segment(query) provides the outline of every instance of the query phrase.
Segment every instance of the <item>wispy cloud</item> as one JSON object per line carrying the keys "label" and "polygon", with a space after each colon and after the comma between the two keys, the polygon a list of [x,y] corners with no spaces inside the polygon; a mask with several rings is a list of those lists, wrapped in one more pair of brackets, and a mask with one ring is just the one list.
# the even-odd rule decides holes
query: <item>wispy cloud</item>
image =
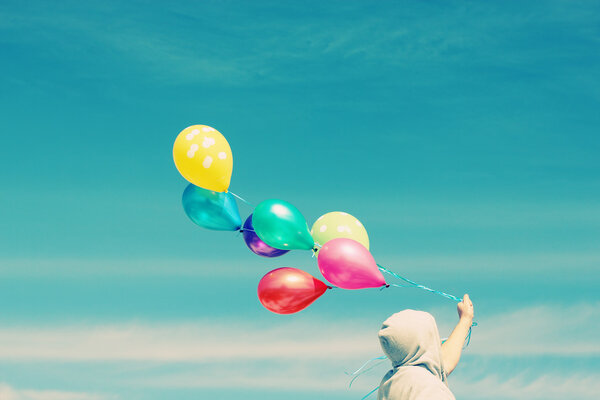
{"label": "wispy cloud", "polygon": [[593,372],[582,375],[574,375],[568,372],[562,375],[556,374],[544,374],[532,380],[520,375],[515,375],[507,377],[501,377],[497,375],[492,375],[480,380],[461,379],[451,381],[451,387],[457,398],[466,399],[478,399],[529,400],[533,399],[548,400],[579,399],[596,399],[600,390],[600,374]]}
{"label": "wispy cloud", "polygon": [[[164,389],[246,389],[333,393],[347,390],[348,378],[344,373],[381,354],[376,335],[377,328],[359,320],[305,320],[268,326],[247,320],[206,319],[201,321],[154,324],[136,323],[104,325],[34,326],[21,326],[0,328],[0,357],[4,363],[33,363],[60,364],[64,368],[74,368],[78,365],[96,363],[98,372],[120,366],[119,384],[129,387],[154,387]],[[471,344],[462,360],[510,360],[527,358],[529,362],[520,372],[502,374],[492,362],[476,371],[465,369],[452,376],[451,387],[460,399],[555,399],[575,397],[583,399],[590,398],[598,389],[599,376],[593,372],[579,373],[566,367],[562,376],[560,371],[534,367],[536,357],[586,358],[600,356],[600,348],[596,339],[600,318],[600,304],[590,303],[554,308],[546,306],[528,307],[494,315],[478,316],[479,326],[474,330]],[[13,389],[2,387],[10,400],[97,399],[99,395],[78,393],[56,394]],[[376,385],[388,366],[385,362],[354,385],[350,393],[363,394]],[[452,321],[439,318],[438,323],[442,334],[452,328]]]}
{"label": "wispy cloud", "polygon": [[[155,387],[206,388],[234,388],[280,390],[311,392],[339,392],[348,391],[358,398],[377,385],[387,368],[378,369],[378,374],[363,377],[349,390],[347,386],[349,378],[340,373],[340,365],[329,364],[308,366],[305,362],[297,366],[291,365],[267,372],[250,368],[219,368],[208,370],[200,370],[154,377],[150,380],[142,380],[131,382]],[[519,374],[513,374],[503,377],[493,374],[483,379],[477,380],[467,374],[458,379],[450,377],[450,387],[457,398],[468,400],[473,399],[489,399],[522,400],[538,399],[559,400],[568,398],[595,399],[600,389],[600,375],[594,372],[581,375],[575,375],[568,372],[562,375],[556,374],[543,374],[531,379]]]}
{"label": "wispy cloud", "polygon": [[333,357],[347,359],[365,357],[377,351],[378,345],[374,339],[376,333],[371,330],[355,329],[355,325],[343,322],[332,326],[322,321],[305,324],[289,324],[268,328],[262,327],[250,321],[225,323],[221,320],[206,320],[201,322],[157,325],[139,324],[112,325],[87,327],[77,326],[68,326],[52,328],[0,328],[0,358],[8,360],[108,361],[112,360],[133,361],[192,362],[219,360],[277,360],[286,359],[319,360]]}
{"label": "wispy cloud", "polygon": [[[450,200],[442,204],[424,201],[416,202],[411,202],[404,200],[408,212],[401,213],[396,219],[385,218],[381,214],[373,220],[380,224],[400,224],[404,227],[433,228],[456,228],[479,229],[487,228],[506,229],[534,229],[538,228],[553,229],[567,229],[571,227],[600,227],[600,203],[569,202],[546,204],[540,204],[536,202],[499,201],[491,202],[480,201],[476,203],[466,200]],[[390,209],[395,205],[389,204]]]}
{"label": "wispy cloud", "polygon": [[[266,82],[275,83],[307,80],[306,69],[320,73],[310,74],[310,79],[332,81],[353,78],[375,67],[388,71],[408,65],[423,67],[432,62],[442,62],[449,67],[464,60],[467,53],[470,66],[502,64],[513,67],[526,64],[534,58],[554,56],[552,52],[532,54],[531,48],[521,49],[513,43],[533,24],[566,24],[578,28],[570,30],[575,35],[588,29],[586,14],[579,10],[557,13],[550,19],[542,9],[520,10],[516,13],[501,8],[472,4],[462,7],[441,7],[420,3],[398,9],[390,7],[375,9],[368,4],[336,4],[334,9],[308,15],[301,9],[282,10],[277,19],[269,18],[263,6],[248,3],[214,10],[208,2],[199,7],[167,5],[161,11],[160,29],[142,13],[134,17],[128,8],[103,6],[94,12],[75,8],[68,10],[41,7],[24,15],[7,11],[3,13],[2,28],[18,33],[20,42],[33,35],[43,40],[48,30],[68,35],[72,40],[60,45],[70,51],[75,46],[100,48],[106,52],[135,63],[135,69],[151,73],[154,79],[170,82],[206,82],[235,85]],[[319,59],[335,56],[340,68],[330,71],[319,69]],[[105,22],[107,18],[112,21],[109,27]]]}
{"label": "wispy cloud", "polygon": [[[125,259],[43,258],[26,259],[21,258],[0,259],[0,277],[48,277],[67,276],[71,277],[94,276],[111,276],[115,277],[150,276],[226,277],[230,279],[240,279],[253,278],[274,268],[276,264],[267,264],[262,260],[250,256],[240,259],[191,260],[187,259]],[[572,272],[571,277],[567,276],[563,278],[565,282],[573,280],[580,281],[582,273],[595,272],[600,264],[600,253],[586,252],[501,253],[427,254],[405,254],[401,256],[379,252],[380,262],[401,267],[405,274],[427,270],[436,271],[436,275],[443,276],[445,271],[458,272],[472,272],[476,278],[483,270],[488,277],[492,270],[504,274],[509,271],[517,271],[528,274],[553,273],[567,269]],[[310,259],[298,258],[288,262],[297,262],[301,265],[309,265]],[[599,279],[595,275],[589,279]]]}
{"label": "wispy cloud", "polygon": [[[347,361],[331,358],[333,359],[319,362],[310,362],[306,360],[295,360],[290,362],[273,365],[236,363],[235,368],[226,364],[219,364],[204,368],[192,367],[182,372],[158,374],[149,379],[145,377],[136,378],[128,380],[129,384],[144,386],[167,388],[233,388],[279,390],[294,392],[338,392],[347,390],[350,378],[344,372],[355,365]],[[367,379],[356,381],[351,390],[357,392],[368,390],[374,381]]]}
{"label": "wispy cloud", "polygon": [[[119,259],[64,258],[12,259],[0,259],[0,276],[23,276],[40,278],[40,277],[64,275],[70,277],[93,276],[143,276],[147,277],[154,276],[180,276],[246,278],[257,276],[257,271],[265,270],[265,265],[252,257],[243,260],[244,268],[240,268],[240,262],[220,259],[209,260],[205,259],[200,260],[182,259],[131,259],[127,260]],[[202,267],[207,265],[211,268]]]}
{"label": "wispy cloud", "polygon": [[[6,327],[0,329],[0,358],[7,360],[106,361],[114,360],[129,361],[196,362],[220,360],[310,360],[316,362],[329,359],[358,360],[378,355],[381,351],[376,338],[376,328],[357,320],[306,320],[273,326],[264,326],[251,321],[236,320],[229,322],[219,319],[182,323],[146,324],[139,323],[85,326],[37,327]],[[600,329],[600,305],[585,303],[566,307],[541,306],[524,308],[496,315],[485,315],[478,319],[480,325],[474,330],[472,343],[468,350],[468,354],[509,356],[542,355],[585,356],[600,355],[600,346],[595,335]],[[442,333],[453,327],[450,320],[438,320]]]}
{"label": "wispy cloud", "polygon": [[17,389],[5,383],[0,383],[0,399],[5,400],[101,400],[116,399],[116,396],[99,394],[93,393],[68,391],[50,390]]}
{"label": "wispy cloud", "polygon": [[[493,355],[504,356],[547,356],[551,355],[572,357],[579,356],[600,356],[600,344],[597,339],[597,334],[600,330],[600,303],[583,303],[570,306],[553,306],[543,305],[518,309],[495,315],[484,315],[476,318],[480,326],[473,328],[473,340],[468,350],[469,354],[489,356]],[[439,321],[444,331],[449,331],[452,324],[448,320]]]}
{"label": "wispy cloud", "polygon": [[[595,272],[600,264],[600,254],[584,252],[575,253],[565,252],[523,253],[511,254],[495,253],[463,254],[417,255],[408,254],[403,256],[394,255],[389,257],[394,265],[401,265],[405,272],[424,270],[433,271],[438,275],[443,276],[446,270],[450,275],[459,272],[470,272],[477,275],[483,275],[489,280],[493,273],[505,275],[509,272],[518,272],[525,276],[562,272],[568,269],[573,275],[563,277],[562,282],[576,281],[581,282],[581,274]],[[589,280],[598,280],[600,277],[590,275]]]}

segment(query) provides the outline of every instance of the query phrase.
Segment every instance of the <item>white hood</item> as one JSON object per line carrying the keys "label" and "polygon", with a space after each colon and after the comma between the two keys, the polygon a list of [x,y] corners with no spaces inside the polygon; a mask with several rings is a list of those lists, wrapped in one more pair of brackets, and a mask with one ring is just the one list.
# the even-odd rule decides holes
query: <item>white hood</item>
{"label": "white hood", "polygon": [[379,333],[379,337],[382,349],[392,363],[393,369],[388,372],[382,380],[378,394],[378,400],[455,400],[455,398],[447,387],[446,376],[442,363],[441,350],[441,341],[435,320],[431,314],[421,311],[405,310],[389,317],[384,323]]}

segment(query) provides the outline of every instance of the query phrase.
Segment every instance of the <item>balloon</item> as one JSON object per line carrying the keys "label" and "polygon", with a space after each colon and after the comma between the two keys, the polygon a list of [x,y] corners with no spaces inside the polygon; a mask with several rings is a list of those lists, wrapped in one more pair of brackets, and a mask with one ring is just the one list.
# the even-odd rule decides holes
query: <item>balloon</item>
{"label": "balloon", "polygon": [[254,253],[264,257],[277,257],[282,255],[288,252],[288,250],[283,250],[277,249],[268,245],[262,241],[254,231],[252,220],[252,213],[246,220],[243,226],[243,236],[246,244]]}
{"label": "balloon", "polygon": [[202,188],[219,192],[226,192],[229,186],[233,167],[233,159],[230,147],[223,135],[213,128],[205,125],[193,125],[181,131],[175,141],[173,149],[173,156],[176,167],[182,176],[191,183]]}
{"label": "balloon", "polygon": [[208,190],[189,184],[183,192],[182,201],[183,207],[187,215],[193,222],[202,227],[214,230],[227,230],[232,231],[239,230],[241,225],[241,220],[236,202],[233,196],[229,193],[216,192]]}
{"label": "balloon", "polygon": [[261,202],[255,209],[252,222],[256,233],[260,239],[270,246],[279,249],[289,250],[294,249],[312,249],[314,246],[314,241],[309,231],[306,221],[298,209],[291,204],[282,200],[272,199]]}
{"label": "balloon", "polygon": [[346,238],[338,238],[329,241],[321,247],[318,256],[318,262],[319,268],[326,280],[336,286],[346,289],[358,289],[374,287],[380,287],[386,284],[385,280],[370,252],[361,244],[354,240]]}
{"label": "balloon", "polygon": [[368,250],[369,248],[369,239],[366,230],[360,221],[350,214],[343,212],[330,212],[318,218],[311,228],[311,234],[315,241],[322,245],[335,238],[347,238],[355,240],[360,243]]}
{"label": "balloon", "polygon": [[258,296],[260,301],[263,306],[274,313],[283,314],[291,314],[302,310],[310,305],[328,289],[328,286],[311,275],[299,269],[287,267],[283,267],[271,271],[264,276],[260,281],[258,287]]}

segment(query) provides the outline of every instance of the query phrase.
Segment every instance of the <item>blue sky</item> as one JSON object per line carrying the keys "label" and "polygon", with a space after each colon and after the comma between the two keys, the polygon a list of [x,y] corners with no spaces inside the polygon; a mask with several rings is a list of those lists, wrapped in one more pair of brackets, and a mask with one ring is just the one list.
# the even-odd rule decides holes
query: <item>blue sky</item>
{"label": "blue sky", "polygon": [[[171,148],[177,133],[193,123],[213,126],[226,136],[235,155],[231,190],[255,204],[267,198],[283,198],[300,208],[310,224],[326,211],[347,211],[360,219],[369,231],[372,253],[380,263],[412,279],[457,295],[471,293],[479,325],[449,385],[460,399],[592,399],[600,390],[599,362],[600,168],[600,8],[596,2],[229,2],[69,2],[3,1],[0,7],[1,91],[0,206],[0,399],[9,400],[216,398],[223,399],[359,399],[379,382],[386,369],[383,365],[348,388],[345,372],[380,354],[376,334],[382,320],[395,311],[412,307],[433,312],[445,337],[456,319],[453,302],[427,293],[401,289],[329,292],[303,312],[290,316],[271,315],[256,299],[256,284],[269,269],[290,265],[320,276],[314,259],[306,252],[294,252],[270,261],[251,254],[237,234],[203,230],[186,219],[179,200],[186,184],[173,166]],[[252,209],[240,203],[243,218]]]}

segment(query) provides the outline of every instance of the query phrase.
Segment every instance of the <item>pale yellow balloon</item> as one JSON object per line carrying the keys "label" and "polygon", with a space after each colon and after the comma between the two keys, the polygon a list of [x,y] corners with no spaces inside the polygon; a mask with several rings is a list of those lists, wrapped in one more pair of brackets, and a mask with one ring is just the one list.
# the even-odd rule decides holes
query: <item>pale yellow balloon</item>
{"label": "pale yellow balloon", "polygon": [[233,162],[232,154],[229,144],[223,135],[213,128],[205,125],[193,125],[181,131],[175,141],[173,148],[173,156],[176,167],[183,177],[191,183],[202,188],[219,192],[227,192],[232,174]]}
{"label": "pale yellow balloon", "polygon": [[368,251],[369,247],[369,239],[366,230],[361,222],[353,216],[344,212],[330,212],[318,218],[311,228],[311,234],[316,243],[323,245],[328,241],[338,238],[347,238],[352,239],[362,244]]}

